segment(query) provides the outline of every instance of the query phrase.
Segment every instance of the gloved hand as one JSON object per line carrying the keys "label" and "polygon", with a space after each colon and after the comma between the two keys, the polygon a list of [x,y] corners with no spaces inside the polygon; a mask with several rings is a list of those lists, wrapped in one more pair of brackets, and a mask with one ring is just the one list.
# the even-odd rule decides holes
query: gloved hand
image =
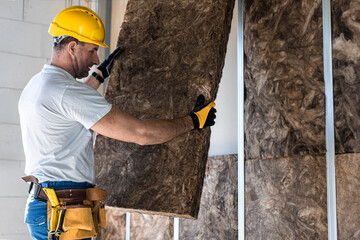
{"label": "gloved hand", "polygon": [[216,114],[215,104],[216,103],[212,102],[206,105],[204,105],[205,101],[205,99],[203,95],[199,95],[196,102],[195,106],[190,115],[193,121],[194,127],[194,129],[201,129],[206,127],[213,126],[215,123],[214,119],[216,118],[215,112]]}
{"label": "gloved hand", "polygon": [[110,74],[113,63],[115,57],[125,51],[124,50],[124,49],[120,47],[118,47],[96,68],[101,71],[103,76],[103,79],[107,78]]}

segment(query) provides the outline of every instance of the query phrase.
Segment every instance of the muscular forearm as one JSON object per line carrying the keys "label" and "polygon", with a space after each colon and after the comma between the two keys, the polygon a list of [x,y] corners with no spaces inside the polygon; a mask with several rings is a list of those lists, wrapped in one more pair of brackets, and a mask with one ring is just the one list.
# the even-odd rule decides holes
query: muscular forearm
{"label": "muscular forearm", "polygon": [[143,122],[145,131],[142,135],[142,141],[144,141],[139,144],[145,145],[158,144],[166,142],[176,137],[193,129],[193,124],[192,120],[190,116],[187,116],[182,118],[171,120],[144,120]]}
{"label": "muscular forearm", "polygon": [[110,112],[90,128],[100,134],[108,137],[127,142],[131,142],[143,145],[148,145],[164,143],[184,133],[193,129],[193,123],[190,116],[171,120],[140,120],[121,110],[115,107],[113,107]]}
{"label": "muscular forearm", "polygon": [[92,130],[102,135],[122,141],[136,143],[142,145],[148,145],[164,143],[192,129],[200,129],[214,125],[215,114],[216,112],[214,101],[204,106],[204,97],[200,95],[192,112],[187,116],[181,118],[169,120],[141,120],[116,107],[113,106],[109,113],[107,114],[91,127]]}

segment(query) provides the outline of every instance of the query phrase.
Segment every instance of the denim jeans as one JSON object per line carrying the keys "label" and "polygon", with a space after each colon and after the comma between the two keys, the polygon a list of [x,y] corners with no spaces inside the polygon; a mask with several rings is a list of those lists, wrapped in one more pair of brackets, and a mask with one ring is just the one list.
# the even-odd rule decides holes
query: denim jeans
{"label": "denim jeans", "polygon": [[[25,212],[25,222],[28,226],[31,237],[35,240],[48,240],[47,219],[47,203],[40,201],[34,199],[34,194],[30,192],[27,202]],[[90,188],[95,186],[86,182],[80,183],[73,182],[69,181],[63,181],[61,182],[45,182],[41,184],[43,188],[51,188],[57,190],[63,189],[86,188]],[[86,239],[91,240],[91,238]]]}

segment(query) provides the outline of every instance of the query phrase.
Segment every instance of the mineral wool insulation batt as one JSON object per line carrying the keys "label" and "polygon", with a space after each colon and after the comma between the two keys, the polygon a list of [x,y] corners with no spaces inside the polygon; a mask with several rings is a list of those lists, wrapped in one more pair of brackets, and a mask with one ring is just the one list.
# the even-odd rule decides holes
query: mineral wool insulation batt
{"label": "mineral wool insulation batt", "polygon": [[[117,45],[126,49],[115,61],[106,91],[105,98],[114,105],[141,119],[172,119],[188,115],[193,108],[199,94],[203,94],[208,102],[215,100],[222,73],[234,4],[234,0],[217,1],[213,0],[150,0],[138,1],[128,0],[125,17],[120,30]],[[145,146],[113,140],[100,135],[96,137],[95,149],[96,175],[98,187],[105,189],[108,193],[107,205],[132,211],[186,218],[197,218],[207,159],[211,131],[209,128],[199,131],[192,131],[164,144]]]}

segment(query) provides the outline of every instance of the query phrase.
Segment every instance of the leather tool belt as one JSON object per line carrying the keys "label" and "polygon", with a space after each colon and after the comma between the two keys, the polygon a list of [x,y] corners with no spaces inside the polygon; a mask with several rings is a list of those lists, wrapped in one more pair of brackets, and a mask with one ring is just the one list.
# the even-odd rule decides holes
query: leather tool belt
{"label": "leather tool belt", "polygon": [[34,176],[24,176],[23,180],[30,183],[29,193],[33,191],[35,199],[46,202],[48,207],[47,219],[48,227],[48,239],[53,240],[65,240],[90,238],[96,236],[99,232],[99,226],[106,228],[105,209],[106,191],[97,188],[77,189],[70,189],[56,190],[42,187]]}
{"label": "leather tool belt", "polygon": [[[61,190],[55,190],[57,196],[60,202],[69,202],[75,204],[76,202],[80,202],[86,200],[86,189],[65,189]],[[25,176],[21,178],[26,182],[30,182],[29,193],[32,192],[34,193],[34,199],[45,202],[49,201],[47,196],[43,190],[42,186],[38,183],[38,180],[34,177],[30,175],[29,176]]]}

